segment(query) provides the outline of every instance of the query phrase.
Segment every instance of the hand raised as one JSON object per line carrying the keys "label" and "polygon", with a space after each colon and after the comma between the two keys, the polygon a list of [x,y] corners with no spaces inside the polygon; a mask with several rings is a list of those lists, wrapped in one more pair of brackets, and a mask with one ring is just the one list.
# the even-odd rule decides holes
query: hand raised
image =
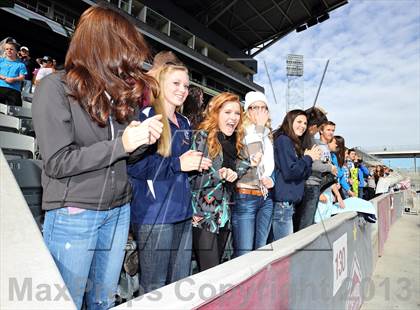
{"label": "hand raised", "polygon": [[261,126],[265,126],[269,118],[269,114],[268,110],[263,109],[256,110],[258,111],[253,112],[253,117],[256,124],[256,125]]}
{"label": "hand raised", "polygon": [[226,168],[226,181],[231,182],[235,182],[238,177],[237,173],[231,169],[230,168]]}
{"label": "hand raised", "polygon": [[122,137],[122,141],[124,149],[127,153],[131,153],[140,146],[146,144],[154,144],[159,137],[163,129],[163,125],[160,121],[162,117],[161,115],[156,115],[148,119],[143,122],[136,121],[132,121],[126,128],[123,133]]}
{"label": "hand raised", "polygon": [[193,150],[189,150],[183,154],[178,158],[180,158],[181,170],[185,172],[190,171],[196,170],[200,171],[209,169],[212,165],[212,161],[208,158],[204,157],[202,152],[195,151]]}

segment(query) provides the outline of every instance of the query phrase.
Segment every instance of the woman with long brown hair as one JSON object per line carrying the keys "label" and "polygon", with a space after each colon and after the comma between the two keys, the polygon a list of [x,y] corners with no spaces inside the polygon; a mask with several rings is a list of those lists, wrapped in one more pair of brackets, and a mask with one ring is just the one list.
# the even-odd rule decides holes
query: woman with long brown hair
{"label": "woman with long brown hair", "polygon": [[315,145],[310,149],[304,149],[302,141],[307,128],[307,117],[304,111],[300,110],[292,110],[287,113],[281,125],[274,133],[275,184],[273,201],[274,203],[273,224],[272,222],[274,241],[293,233],[293,222],[292,218],[295,207],[302,199],[304,194],[304,182],[311,174],[312,161],[320,159],[320,148]]}
{"label": "woman with long brown hair", "polygon": [[199,131],[193,136],[192,149],[199,151],[212,160],[212,167],[208,170],[196,173],[191,179],[193,218],[193,247],[198,266],[200,271],[208,269],[220,263],[229,232],[228,227],[230,220],[230,207],[235,189],[235,181],[246,172],[251,165],[247,160],[241,160],[239,157],[243,147],[244,131],[242,125],[243,115],[238,95],[226,92],[213,97],[209,103],[212,107],[204,120],[199,126]]}
{"label": "woman with long brown hair", "polygon": [[43,208],[46,212],[44,226],[44,239],[53,257],[77,308],[81,309],[86,289],[86,304],[88,309],[108,309],[114,305],[116,290],[124,256],[124,248],[127,240],[130,218],[131,188],[127,180],[126,161],[129,156],[137,156],[144,152],[148,145],[154,143],[160,136],[162,125],[160,115],[141,123],[132,119],[136,118],[143,91],[146,86],[155,91],[157,87],[156,81],[142,72],[141,65],[148,54],[148,48],[142,36],[130,22],[113,9],[94,5],[84,12],[72,37],[65,61],[65,71],[54,73],[44,78],[36,89],[33,101],[33,121],[43,163],[42,181],[43,189]]}

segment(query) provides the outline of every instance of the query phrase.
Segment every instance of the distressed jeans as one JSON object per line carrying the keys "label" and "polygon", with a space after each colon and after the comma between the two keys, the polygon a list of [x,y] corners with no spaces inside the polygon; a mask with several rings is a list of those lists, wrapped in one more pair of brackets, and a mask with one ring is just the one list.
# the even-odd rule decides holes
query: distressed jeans
{"label": "distressed jeans", "polygon": [[133,228],[138,244],[137,250],[139,254],[140,276],[140,294],[149,292],[186,277],[190,274],[191,257],[192,249],[192,229],[191,218],[177,223],[169,224],[156,224],[152,225],[146,224],[133,224]]}
{"label": "distressed jeans", "polygon": [[294,204],[287,202],[275,202],[274,204],[273,219],[272,223],[273,237],[273,242],[293,233],[293,219],[292,221],[294,210]]}
{"label": "distressed jeans", "polygon": [[114,306],[117,287],[125,252],[125,246],[127,241],[130,219],[130,204],[105,211],[84,210],[73,214],[68,208],[57,209],[46,212],[43,233],[45,242],[51,253],[64,281],[77,308],[81,309],[86,290],[86,303],[88,309],[108,309]]}
{"label": "distressed jeans", "polygon": [[264,200],[264,196],[258,196],[254,195],[235,193],[235,204],[232,211],[233,247],[234,245],[234,257],[237,257],[259,248],[267,244],[267,238],[270,230],[273,212],[273,202],[270,196]]}

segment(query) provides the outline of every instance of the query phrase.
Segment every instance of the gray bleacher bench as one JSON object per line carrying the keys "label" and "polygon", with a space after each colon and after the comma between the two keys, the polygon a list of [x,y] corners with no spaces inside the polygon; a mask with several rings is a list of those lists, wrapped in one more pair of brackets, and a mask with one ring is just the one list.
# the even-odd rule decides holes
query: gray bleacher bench
{"label": "gray bleacher bench", "polygon": [[12,106],[8,106],[8,113],[6,114],[11,115],[20,118],[26,118],[31,119],[32,117],[32,113],[31,109],[26,107]]}
{"label": "gray bleacher bench", "polygon": [[2,114],[0,114],[0,131],[5,131],[10,132],[19,133],[21,126],[20,119],[13,116]]}
{"label": "gray bleacher bench", "polygon": [[[9,106],[4,104],[0,104],[0,115],[5,114],[19,119],[19,125],[18,132],[30,136],[35,137],[35,134],[33,126],[32,117],[32,113],[31,109],[32,103],[30,102],[23,101],[23,106],[21,107],[13,106]],[[2,126],[0,123],[0,130],[6,131],[10,131],[6,125],[5,128],[1,128]],[[10,122],[6,123],[10,126]]]}
{"label": "gray bleacher bench", "polygon": [[22,106],[23,108],[31,110],[32,106],[32,103],[28,101],[24,100],[22,102]]}
{"label": "gray bleacher bench", "polygon": [[44,217],[44,212],[42,209],[42,188],[41,181],[42,161],[38,160],[26,159],[14,159],[12,160],[8,160],[8,163],[12,171],[34,218],[40,230],[42,226]]}
{"label": "gray bleacher bench", "polygon": [[10,159],[25,158],[33,159],[35,154],[35,141],[34,137],[29,136],[11,132],[0,131],[0,147],[5,155],[6,159]]}
{"label": "gray bleacher bench", "polygon": [[8,108],[6,104],[2,103],[0,103],[0,113],[3,114],[8,114]]}

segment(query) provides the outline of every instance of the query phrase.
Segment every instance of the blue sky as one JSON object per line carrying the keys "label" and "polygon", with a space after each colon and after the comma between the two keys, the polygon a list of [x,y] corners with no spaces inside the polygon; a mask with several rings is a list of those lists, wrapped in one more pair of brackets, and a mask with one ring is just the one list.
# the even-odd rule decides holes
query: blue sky
{"label": "blue sky", "polygon": [[[350,0],[348,4],[330,13],[330,19],[299,33],[293,32],[264,51],[257,56],[259,68],[255,81],[264,87],[270,101],[273,121],[275,128],[282,121],[286,110],[286,58],[289,53],[304,55],[304,88],[305,108],[309,107],[313,102],[326,61],[330,58],[330,63],[318,101],[319,105],[328,111],[328,118],[337,124],[336,133],[345,137],[347,146],[358,146],[364,148],[395,146],[420,145],[420,0]],[[274,87],[278,104],[274,104],[272,93],[265,70],[263,60],[266,62]]]}

